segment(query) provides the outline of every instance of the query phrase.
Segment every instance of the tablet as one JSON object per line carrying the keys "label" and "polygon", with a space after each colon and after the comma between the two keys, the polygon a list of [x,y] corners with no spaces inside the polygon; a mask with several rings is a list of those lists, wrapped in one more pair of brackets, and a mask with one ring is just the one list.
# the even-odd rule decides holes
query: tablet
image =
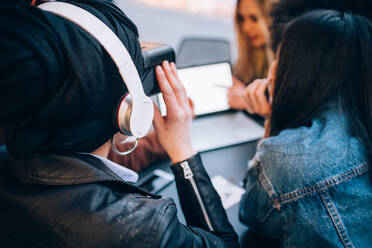
{"label": "tablet", "polygon": [[[231,65],[226,62],[225,63],[221,63],[205,65],[187,68],[179,69],[178,74],[180,79],[184,85],[188,96],[194,101],[195,113],[198,116],[224,111],[230,109],[227,97],[228,89],[233,85],[232,78]],[[159,96],[159,105],[162,115],[166,115],[166,108],[161,93]]]}

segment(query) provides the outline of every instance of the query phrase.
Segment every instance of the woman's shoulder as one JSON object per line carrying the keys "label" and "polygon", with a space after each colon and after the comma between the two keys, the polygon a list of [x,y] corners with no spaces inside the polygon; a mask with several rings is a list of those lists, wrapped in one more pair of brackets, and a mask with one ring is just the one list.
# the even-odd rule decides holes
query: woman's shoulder
{"label": "woman's shoulder", "polygon": [[342,113],[333,110],[325,112],[313,120],[310,127],[301,127],[282,131],[279,135],[262,140],[258,145],[257,152],[255,159],[259,162],[266,175],[272,183],[285,191],[292,191],[299,188],[305,188],[320,184],[328,180],[332,180],[346,173],[356,170],[366,164],[366,158],[364,149],[359,140],[350,134],[347,127],[347,122]]}

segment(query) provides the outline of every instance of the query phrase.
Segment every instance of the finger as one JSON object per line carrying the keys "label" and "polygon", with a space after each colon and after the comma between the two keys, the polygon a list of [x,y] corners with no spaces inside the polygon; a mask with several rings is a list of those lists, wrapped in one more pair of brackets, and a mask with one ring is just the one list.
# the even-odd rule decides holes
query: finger
{"label": "finger", "polygon": [[251,114],[254,114],[252,107],[247,103],[246,106],[246,111]]}
{"label": "finger", "polygon": [[244,86],[244,85],[239,79],[234,76],[233,77],[233,85],[236,86]]}
{"label": "finger", "polygon": [[256,98],[258,103],[260,107],[260,111],[258,111],[258,113],[264,115],[268,114],[270,108],[270,104],[268,102],[265,94],[266,90],[268,87],[268,81],[266,80],[260,83],[256,91]]}
{"label": "finger", "polygon": [[170,86],[168,81],[163,70],[159,65],[155,69],[156,74],[158,81],[160,90],[163,96],[164,101],[167,109],[167,113],[173,112],[177,112],[178,103],[173,91],[172,87]]}
{"label": "finger", "polygon": [[172,88],[178,102],[180,106],[184,107],[188,106],[188,102],[186,92],[183,86],[179,81],[176,76],[173,72],[168,61],[164,61],[163,64],[163,68],[166,76]]}
{"label": "finger", "polygon": [[257,96],[257,88],[259,87],[260,83],[260,81],[256,81],[252,86],[250,92],[251,97],[252,101],[252,105],[251,106],[254,112],[254,113],[258,113],[260,111],[260,107],[259,102]]}
{"label": "finger", "polygon": [[171,62],[173,63],[170,63],[170,66],[173,73],[178,81],[182,83],[182,82],[179,77],[178,75],[178,71],[175,63]]}
{"label": "finger", "polygon": [[[170,63],[170,65],[172,72],[175,77],[177,82],[182,89],[183,96],[185,96],[185,99],[182,100],[187,100],[188,102],[190,99],[192,103],[192,100],[188,97],[187,92],[184,86],[182,81],[180,79],[178,75],[178,71],[175,63],[171,62],[173,63]],[[190,106],[191,108],[191,105],[187,105]]]}
{"label": "finger", "polygon": [[164,126],[164,120],[157,106],[154,103],[154,114],[153,123],[155,130],[158,130]]}
{"label": "finger", "polygon": [[[260,107],[261,97],[262,87],[266,87],[265,81],[261,80],[256,80],[256,81],[254,85],[254,89],[252,89],[252,94],[254,101],[258,107],[258,109],[256,109],[257,112]],[[264,95],[264,92],[263,93]]]}
{"label": "finger", "polygon": [[195,107],[194,103],[191,98],[188,98],[189,102],[190,109],[192,113],[192,119],[195,119],[196,117],[195,111]]}
{"label": "finger", "polygon": [[228,104],[232,109],[233,105],[233,88],[229,88],[227,94],[227,98]]}
{"label": "finger", "polygon": [[253,100],[252,97],[251,93],[251,89],[253,85],[253,83],[249,85],[246,89],[245,93],[246,107],[247,112],[250,112],[248,113],[252,114],[254,113],[252,105]]}
{"label": "finger", "polygon": [[232,98],[234,89],[232,88],[228,88],[227,92],[227,96],[229,99]]}
{"label": "finger", "polygon": [[190,110],[194,110],[195,105],[194,104],[193,100],[190,98],[188,98],[190,108],[192,109]]}

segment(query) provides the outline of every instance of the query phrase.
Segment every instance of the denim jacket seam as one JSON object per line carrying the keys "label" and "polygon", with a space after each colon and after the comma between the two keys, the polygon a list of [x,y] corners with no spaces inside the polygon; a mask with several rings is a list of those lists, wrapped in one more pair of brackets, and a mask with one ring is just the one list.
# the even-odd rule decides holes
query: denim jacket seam
{"label": "denim jacket seam", "polygon": [[343,223],[341,218],[338,213],[336,207],[331,199],[331,198],[328,191],[321,191],[320,194],[322,201],[325,206],[336,231],[342,243],[345,248],[354,248],[354,246],[350,240],[346,232],[346,229]]}
{"label": "denim jacket seam", "polygon": [[278,200],[280,204],[282,204],[290,202],[295,201],[308,195],[311,195],[319,191],[323,191],[329,188],[344,182],[350,179],[361,175],[367,172],[368,170],[368,165],[367,163],[363,163],[363,164],[344,173],[343,173],[331,178],[309,187],[302,189],[298,189],[294,191],[281,195]]}
{"label": "denim jacket seam", "polygon": [[259,162],[257,162],[257,169],[259,170],[258,177],[261,185],[265,191],[268,195],[269,199],[273,202],[273,206],[266,212],[265,212],[257,217],[259,223],[263,223],[268,217],[274,209],[276,209],[280,212],[280,203],[278,195],[275,190],[272,184],[266,174],[263,167],[262,166],[261,167]]}
{"label": "denim jacket seam", "polygon": [[[274,154],[278,155],[282,155],[282,149],[280,148],[285,148],[286,151],[288,147],[288,146],[292,146],[300,141],[305,139],[311,136],[312,134],[310,133],[306,135],[303,135],[294,140],[289,141],[281,140],[280,139],[280,144],[277,140],[276,142],[278,143],[270,143],[270,147],[272,147],[271,152]],[[258,150],[262,144],[263,143],[268,140],[272,140],[274,138],[272,137],[270,138],[262,139],[258,144]],[[297,147],[299,146],[297,145],[296,145]]]}
{"label": "denim jacket seam", "polygon": [[259,224],[263,224],[266,220],[271,214],[275,208],[273,207],[272,206],[269,210],[265,211],[261,214],[257,216],[257,221]]}

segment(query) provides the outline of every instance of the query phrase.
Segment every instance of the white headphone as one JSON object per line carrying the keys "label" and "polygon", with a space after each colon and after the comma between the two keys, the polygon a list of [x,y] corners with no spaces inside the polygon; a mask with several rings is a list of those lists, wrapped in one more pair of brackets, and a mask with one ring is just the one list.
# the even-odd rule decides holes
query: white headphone
{"label": "white headphone", "polygon": [[[96,39],[104,48],[116,65],[123,80],[128,89],[129,93],[122,98],[118,104],[117,110],[114,115],[114,121],[122,134],[129,136],[134,136],[138,139],[144,137],[151,127],[154,113],[154,107],[152,101],[144,92],[140,77],[136,68],[127,50],[116,34],[99,19],[89,12],[81,8],[71,4],[63,2],[48,2],[37,6],[41,9],[52,13],[62,17],[76,24]],[[132,149],[122,155],[131,153]]]}

